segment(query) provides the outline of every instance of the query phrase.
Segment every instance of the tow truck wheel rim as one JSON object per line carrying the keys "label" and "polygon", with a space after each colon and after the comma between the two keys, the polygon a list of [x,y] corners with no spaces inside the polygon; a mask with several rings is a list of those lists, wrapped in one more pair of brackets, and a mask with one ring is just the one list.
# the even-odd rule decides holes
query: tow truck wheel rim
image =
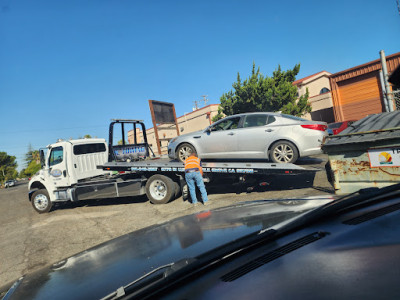
{"label": "tow truck wheel rim", "polygon": [[48,205],[48,201],[49,201],[47,197],[46,196],[42,194],[38,194],[34,199],[34,203],[36,208],[39,210],[45,210]]}
{"label": "tow truck wheel rim", "polygon": [[167,187],[165,183],[163,181],[159,180],[154,180],[150,185],[150,192],[152,197],[157,200],[162,200],[167,194]]}

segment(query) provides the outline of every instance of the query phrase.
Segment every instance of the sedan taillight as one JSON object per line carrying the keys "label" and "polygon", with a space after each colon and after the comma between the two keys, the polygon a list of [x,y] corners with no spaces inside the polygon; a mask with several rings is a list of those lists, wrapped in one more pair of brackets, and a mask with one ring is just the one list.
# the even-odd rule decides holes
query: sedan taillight
{"label": "sedan taillight", "polygon": [[326,125],[318,124],[311,124],[309,125],[301,125],[301,127],[309,129],[324,131],[328,128],[327,127]]}

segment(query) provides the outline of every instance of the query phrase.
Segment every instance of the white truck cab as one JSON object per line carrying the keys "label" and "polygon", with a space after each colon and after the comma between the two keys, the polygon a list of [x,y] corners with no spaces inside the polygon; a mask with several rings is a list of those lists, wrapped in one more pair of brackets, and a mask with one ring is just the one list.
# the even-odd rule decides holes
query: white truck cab
{"label": "white truck cab", "polygon": [[29,183],[30,197],[34,208],[39,212],[48,212],[51,208],[51,202],[75,200],[72,187],[83,180],[107,174],[108,173],[96,167],[107,162],[108,156],[108,148],[105,139],[79,139],[75,140],[61,140],[53,144],[47,146],[47,152],[40,150],[41,157],[42,169],[32,177]]}

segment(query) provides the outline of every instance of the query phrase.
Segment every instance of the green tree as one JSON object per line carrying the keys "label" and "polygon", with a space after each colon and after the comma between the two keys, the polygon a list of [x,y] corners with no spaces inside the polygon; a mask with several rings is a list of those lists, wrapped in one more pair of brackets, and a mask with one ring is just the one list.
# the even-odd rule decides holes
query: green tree
{"label": "green tree", "polygon": [[27,169],[22,169],[19,173],[18,177],[21,178],[25,178],[26,177],[25,170]]}
{"label": "green tree", "polygon": [[221,103],[218,110],[218,114],[213,119],[213,121],[219,120],[225,115],[230,115],[247,112],[278,111],[297,116],[301,116],[308,112],[311,112],[311,107],[308,101],[308,91],[298,99],[297,92],[297,88],[293,83],[300,69],[300,64],[295,65],[295,67],[286,71],[282,71],[279,64],[272,77],[262,76],[259,66],[256,71],[255,63],[253,63],[252,72],[248,79],[243,81],[238,73],[236,82],[232,84],[233,90],[223,94],[220,99]]}
{"label": "green tree", "polygon": [[3,182],[3,181],[16,178],[16,177],[18,173],[16,170],[17,167],[16,158],[15,156],[11,156],[9,155],[5,152],[0,152],[0,181]]}
{"label": "green tree", "polygon": [[[84,140],[85,139],[92,138],[90,134],[87,134],[83,136]],[[79,136],[78,139],[82,139],[82,137],[82,136]]]}
{"label": "green tree", "polygon": [[38,150],[33,150],[33,149],[30,143],[28,147],[28,151],[25,155],[25,161],[27,166],[24,172],[25,175],[29,177],[30,176],[34,175],[37,171],[39,171],[41,167],[40,160],[40,154]]}
{"label": "green tree", "polygon": [[38,172],[41,168],[40,161],[38,164],[36,161],[32,161],[27,167],[24,172],[25,175],[29,177],[33,176],[36,172]]}
{"label": "green tree", "polygon": [[32,146],[30,143],[28,146],[28,151],[25,155],[25,159],[26,165],[28,165],[33,161],[35,161],[40,164],[40,155],[38,150],[33,150]]}

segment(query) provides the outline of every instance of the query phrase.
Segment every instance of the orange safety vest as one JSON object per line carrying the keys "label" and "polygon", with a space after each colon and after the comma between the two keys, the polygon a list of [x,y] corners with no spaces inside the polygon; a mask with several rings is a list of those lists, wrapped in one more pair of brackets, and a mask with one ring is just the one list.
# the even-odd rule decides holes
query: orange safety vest
{"label": "orange safety vest", "polygon": [[189,156],[185,161],[185,170],[192,169],[193,169],[197,168],[202,175],[203,173],[201,165],[201,159],[195,156]]}

